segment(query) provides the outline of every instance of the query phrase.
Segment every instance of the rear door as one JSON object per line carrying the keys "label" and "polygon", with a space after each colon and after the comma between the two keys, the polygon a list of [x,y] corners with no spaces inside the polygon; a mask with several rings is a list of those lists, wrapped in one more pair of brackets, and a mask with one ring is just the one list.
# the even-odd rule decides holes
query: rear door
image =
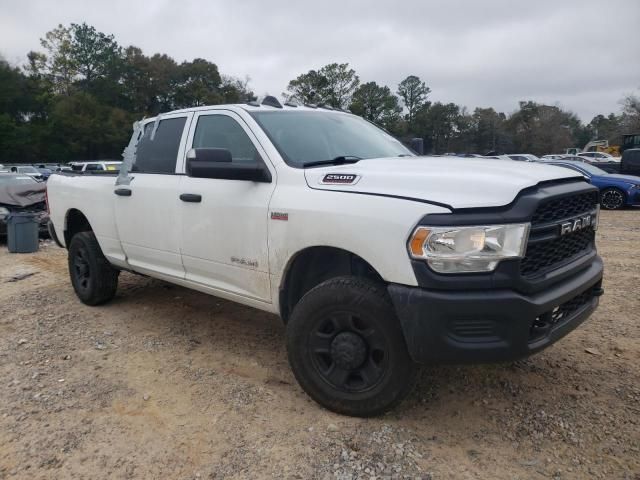
{"label": "rear door", "polygon": [[136,270],[143,272],[154,272],[173,277],[185,278],[180,253],[180,204],[178,197],[181,176],[176,173],[177,159],[183,156],[189,122],[191,114],[172,114],[162,117],[157,125],[153,123],[147,124],[143,135],[138,144],[136,159],[129,175],[131,180],[129,185],[117,185],[114,190],[116,205],[116,222],[120,239],[129,264]]}
{"label": "rear door", "polygon": [[271,172],[273,182],[267,183],[239,180],[182,177],[180,191],[181,197],[190,200],[180,202],[182,242],[182,259],[187,279],[226,292],[263,301],[271,301],[268,265],[268,205],[275,186],[275,172],[259,142],[241,117],[234,112],[223,110],[213,110],[196,113],[186,148],[224,148],[230,150],[233,162],[254,161],[263,162]]}

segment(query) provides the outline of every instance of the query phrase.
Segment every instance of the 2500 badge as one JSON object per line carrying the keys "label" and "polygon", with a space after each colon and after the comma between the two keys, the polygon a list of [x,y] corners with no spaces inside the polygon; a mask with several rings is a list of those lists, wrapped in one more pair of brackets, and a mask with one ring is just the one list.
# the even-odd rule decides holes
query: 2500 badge
{"label": "2500 badge", "polygon": [[354,184],[358,180],[359,176],[354,174],[326,174],[321,181],[322,184]]}

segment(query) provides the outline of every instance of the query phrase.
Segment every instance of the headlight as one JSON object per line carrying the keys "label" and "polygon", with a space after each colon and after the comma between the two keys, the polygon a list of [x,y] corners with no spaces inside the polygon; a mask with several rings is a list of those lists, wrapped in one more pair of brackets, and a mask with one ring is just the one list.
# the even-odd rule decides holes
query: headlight
{"label": "headlight", "polygon": [[9,214],[10,212],[7,208],[3,207],[0,207],[0,220],[4,220]]}
{"label": "headlight", "polygon": [[410,238],[408,246],[410,254],[413,258],[426,260],[429,266],[435,271],[441,273],[484,272],[493,271],[502,259],[524,257],[530,225],[522,224],[452,227],[418,227]]}

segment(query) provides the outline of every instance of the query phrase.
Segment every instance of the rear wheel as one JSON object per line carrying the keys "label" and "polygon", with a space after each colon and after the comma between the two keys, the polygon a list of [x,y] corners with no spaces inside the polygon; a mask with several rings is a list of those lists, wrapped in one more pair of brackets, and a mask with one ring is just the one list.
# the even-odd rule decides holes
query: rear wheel
{"label": "rear wheel", "polygon": [[609,210],[614,210],[623,208],[625,203],[625,196],[623,192],[615,188],[606,188],[601,193],[601,204],[602,208]]}
{"label": "rear wheel", "polygon": [[93,232],[80,232],[73,236],[69,246],[68,255],[68,264],[71,281],[77,296],[85,304],[94,306],[102,304],[112,299],[116,294],[119,271],[111,266],[103,254]]}
{"label": "rear wheel", "polygon": [[308,395],[324,407],[339,413],[356,416],[371,416],[383,413],[399,403],[410,391],[415,376],[416,366],[409,356],[401,329],[385,287],[360,278],[352,277],[338,277],[324,282],[307,293],[294,308],[287,327],[287,345],[290,364],[297,380]]}

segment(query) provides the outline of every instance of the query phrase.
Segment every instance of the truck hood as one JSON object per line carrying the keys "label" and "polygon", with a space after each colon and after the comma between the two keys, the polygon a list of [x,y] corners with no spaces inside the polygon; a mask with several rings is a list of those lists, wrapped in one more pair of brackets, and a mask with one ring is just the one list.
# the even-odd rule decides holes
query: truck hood
{"label": "truck hood", "polygon": [[568,178],[584,179],[582,175],[569,169],[536,163],[501,160],[454,157],[400,157],[363,160],[355,164],[305,169],[305,177],[309,188],[317,189],[391,196],[423,201],[453,208],[497,207],[510,204],[521,190],[545,181]]}

